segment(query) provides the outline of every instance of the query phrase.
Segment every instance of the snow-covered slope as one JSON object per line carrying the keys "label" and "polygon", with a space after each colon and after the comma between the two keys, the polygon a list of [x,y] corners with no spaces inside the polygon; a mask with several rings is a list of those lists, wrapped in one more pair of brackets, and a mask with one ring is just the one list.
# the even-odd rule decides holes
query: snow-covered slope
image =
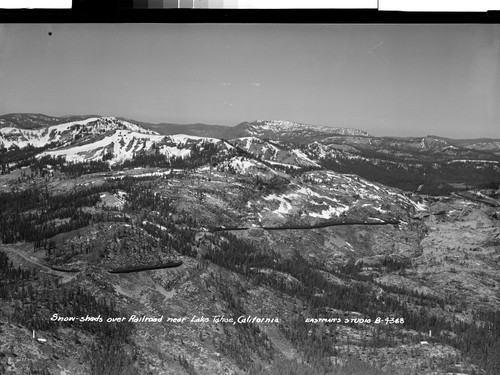
{"label": "snow-covered slope", "polygon": [[245,176],[259,177],[264,178],[271,178],[280,174],[280,173],[260,162],[254,159],[249,158],[241,156],[234,156],[217,164],[215,170],[219,172],[238,174]]}
{"label": "snow-covered slope", "polygon": [[253,155],[257,158],[277,165],[303,167],[319,167],[319,164],[312,160],[300,150],[292,147],[288,147],[280,142],[276,142],[272,143],[255,137],[244,137],[231,140],[232,145]]}
{"label": "snow-covered slope", "polygon": [[39,147],[51,146],[52,147],[69,145],[78,143],[79,140],[87,140],[93,136],[99,136],[115,130],[123,130],[150,135],[156,135],[157,133],[126,121],[120,120],[113,117],[93,117],[88,119],[55,125],[39,129],[22,129],[14,127],[4,127],[0,128],[0,142],[4,147],[8,149],[12,147],[24,148],[28,146]]}
{"label": "snow-covered slope", "polygon": [[91,117],[86,119],[33,129],[26,129],[10,126],[0,128],[0,143],[6,150],[23,149],[27,147],[44,148],[36,157],[40,158],[44,156],[63,157],[69,162],[99,161],[106,160],[112,165],[118,164],[141,153],[166,155],[168,159],[190,157],[194,145],[199,150],[203,150],[206,145],[217,145],[217,150],[223,155],[233,148],[231,145],[218,139],[180,134],[165,136],[128,121],[111,117]]}
{"label": "snow-covered slope", "polygon": [[39,155],[40,158],[45,155],[49,155],[53,157],[64,156],[67,161],[78,162],[107,159],[111,165],[115,165],[132,158],[139,153],[156,153],[164,155],[169,159],[178,157],[182,158],[186,158],[191,155],[193,144],[202,147],[208,144],[218,144],[221,152],[231,146],[225,146],[222,141],[212,138],[207,138],[183,135],[183,134],[168,136],[144,133],[127,130],[116,130],[107,134],[99,139],[88,143],[47,151]]}
{"label": "snow-covered slope", "polygon": [[[332,171],[318,170],[306,172],[295,178],[291,178],[278,173],[270,168],[260,164],[256,161],[242,158],[234,158],[220,166],[216,170],[227,170],[227,165],[231,166],[229,173],[254,177],[251,181],[256,181],[258,176],[264,183],[261,187],[255,186],[261,193],[253,196],[246,204],[241,215],[248,218],[247,225],[253,226],[266,225],[270,226],[287,223],[306,225],[318,224],[330,220],[356,220],[369,223],[374,223],[406,218],[417,213],[428,209],[425,204],[413,200],[404,194],[401,190],[374,183],[354,175],[338,173]],[[215,178],[219,177],[223,180],[232,181],[220,174],[214,173]],[[273,184],[273,180],[282,184]]]}
{"label": "snow-covered slope", "polygon": [[[154,143],[161,142],[164,137],[160,135],[139,133],[125,130],[115,130],[98,140],[92,142],[79,145],[75,145],[45,152],[39,155],[41,157],[47,155],[54,157],[64,156],[67,161],[77,162],[103,160],[106,155],[110,155],[110,163],[115,164],[131,158],[138,152],[151,149]],[[179,155],[182,156],[180,152],[182,150],[177,150]]]}

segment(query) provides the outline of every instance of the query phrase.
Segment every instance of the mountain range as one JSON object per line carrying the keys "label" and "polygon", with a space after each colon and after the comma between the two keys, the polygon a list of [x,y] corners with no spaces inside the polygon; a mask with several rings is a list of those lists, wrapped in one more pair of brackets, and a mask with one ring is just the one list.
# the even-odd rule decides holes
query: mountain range
{"label": "mountain range", "polygon": [[[57,130],[59,125],[67,124],[66,128],[73,126],[70,131],[78,131],[78,125],[86,125],[94,127],[100,132],[111,130],[115,127],[143,133],[162,135],[182,134],[203,137],[223,139],[231,139],[245,137],[254,137],[274,141],[280,141],[299,144],[306,144],[317,141],[328,144],[356,145],[366,149],[389,148],[404,150],[409,149],[425,151],[447,151],[452,155],[456,155],[451,150],[455,151],[457,155],[461,149],[481,151],[474,155],[479,158],[491,159],[491,154],[500,153],[499,139],[480,138],[476,139],[453,139],[437,136],[413,137],[375,137],[361,130],[355,129],[324,126],[315,126],[297,122],[280,120],[244,122],[233,127],[217,125],[197,124],[181,124],[165,123],[153,124],[120,118],[88,115],[56,117],[39,114],[9,114],[0,116],[0,128],[4,128],[0,141],[8,148],[12,143],[22,148],[29,143],[38,148],[43,142],[50,143],[53,139],[30,139],[39,129],[51,128],[47,131]],[[25,137],[19,134],[19,140],[14,143],[9,142],[8,128],[17,128]],[[139,128],[131,126],[136,124]],[[153,131],[149,133],[146,129]]]}
{"label": "mountain range", "polygon": [[492,139],[456,140],[436,136],[414,137],[376,137],[357,129],[316,126],[288,121],[264,121],[244,122],[233,127],[199,124],[149,124],[113,117],[69,116],[60,118],[33,114],[8,114],[0,117],[0,149],[9,150],[11,158],[5,153],[1,164],[6,165],[19,158],[17,150],[28,150],[38,158],[45,156],[62,157],[71,162],[100,161],[104,159],[112,166],[145,154],[164,155],[167,159],[189,157],[194,145],[214,144],[222,153],[234,147],[245,152],[254,159],[279,168],[326,168],[339,172],[349,172],[389,185],[413,191],[422,184],[431,192],[448,191],[453,184],[464,184],[468,186],[484,185],[494,181],[499,171],[500,151],[500,141]]}
{"label": "mountain range", "polygon": [[326,375],[448,375],[454,373],[496,375],[500,372],[500,201],[500,157],[494,140],[452,140],[436,136],[414,137],[377,137],[356,129],[321,127],[286,121],[253,121],[230,127],[199,124],[147,124],[125,118],[94,116],[53,117],[33,114],[11,114],[0,117],[0,373],[88,375],[272,375],[283,374]]}

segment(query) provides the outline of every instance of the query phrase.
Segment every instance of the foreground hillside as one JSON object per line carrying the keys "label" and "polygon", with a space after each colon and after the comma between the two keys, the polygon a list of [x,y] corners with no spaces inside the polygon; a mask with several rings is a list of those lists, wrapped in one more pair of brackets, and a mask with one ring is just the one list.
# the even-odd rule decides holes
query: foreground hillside
{"label": "foreground hillside", "polygon": [[2,210],[2,271],[1,308],[4,366],[20,374],[44,370],[56,374],[175,374],[272,373],[280,368],[299,368],[293,362],[301,359],[304,373],[420,374],[471,373],[482,369],[491,374],[497,373],[499,315],[495,310],[499,302],[498,224],[493,207],[459,198],[433,199],[406,196],[403,192],[352,176],[325,171],[308,171],[292,178],[280,171],[268,179],[250,174],[251,168],[233,169],[201,167],[184,169],[144,168],[84,175],[76,178],[58,171],[51,177],[24,177],[22,181],[3,179]]}

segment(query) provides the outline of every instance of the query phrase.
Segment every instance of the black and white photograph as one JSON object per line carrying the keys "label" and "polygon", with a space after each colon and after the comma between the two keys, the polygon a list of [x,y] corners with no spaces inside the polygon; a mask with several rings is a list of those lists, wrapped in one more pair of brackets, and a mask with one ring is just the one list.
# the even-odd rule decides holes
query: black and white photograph
{"label": "black and white photograph", "polygon": [[185,23],[0,23],[0,374],[88,375],[500,375],[500,23]]}

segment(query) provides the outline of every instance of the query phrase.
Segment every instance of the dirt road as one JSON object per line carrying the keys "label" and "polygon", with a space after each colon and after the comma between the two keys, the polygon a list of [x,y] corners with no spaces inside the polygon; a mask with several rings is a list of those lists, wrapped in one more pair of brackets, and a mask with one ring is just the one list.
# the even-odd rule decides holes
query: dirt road
{"label": "dirt road", "polygon": [[24,260],[36,266],[44,272],[51,275],[62,278],[62,283],[66,283],[73,279],[76,275],[69,275],[66,273],[56,271],[50,268],[50,266],[43,264],[40,260],[29,255],[17,245],[13,245],[7,244],[9,245],[1,245],[0,250],[6,251],[6,252]]}

